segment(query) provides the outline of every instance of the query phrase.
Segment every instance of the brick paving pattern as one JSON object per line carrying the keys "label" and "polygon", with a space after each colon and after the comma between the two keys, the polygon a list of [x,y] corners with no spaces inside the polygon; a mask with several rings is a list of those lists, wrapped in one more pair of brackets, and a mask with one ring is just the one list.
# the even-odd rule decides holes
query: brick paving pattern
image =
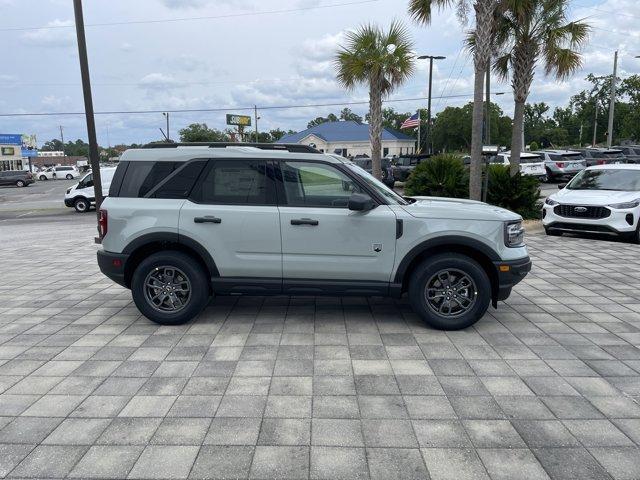
{"label": "brick paving pattern", "polygon": [[98,273],[91,239],[95,231],[88,220],[79,225],[1,225],[0,283],[0,478],[139,478],[486,479],[639,479],[640,470],[640,246],[578,238],[527,237],[535,268],[507,302],[492,310],[473,328],[453,333],[428,330],[403,301],[358,298],[250,297],[216,299],[196,322],[178,327],[160,327],[141,317],[127,292]]}

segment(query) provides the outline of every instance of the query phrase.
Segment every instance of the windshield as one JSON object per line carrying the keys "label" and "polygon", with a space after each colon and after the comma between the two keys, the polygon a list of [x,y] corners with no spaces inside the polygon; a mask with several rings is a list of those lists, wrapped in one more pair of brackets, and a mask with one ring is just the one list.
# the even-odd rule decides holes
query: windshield
{"label": "windshield", "polygon": [[399,195],[384,184],[360,167],[354,164],[345,163],[345,165],[349,168],[378,193],[384,197],[390,204],[399,205],[406,205],[409,203]]}
{"label": "windshield", "polygon": [[574,178],[567,186],[568,189],[575,190],[603,190],[626,191],[640,191],[640,170],[622,169],[596,169],[592,170],[584,170],[578,174]]}

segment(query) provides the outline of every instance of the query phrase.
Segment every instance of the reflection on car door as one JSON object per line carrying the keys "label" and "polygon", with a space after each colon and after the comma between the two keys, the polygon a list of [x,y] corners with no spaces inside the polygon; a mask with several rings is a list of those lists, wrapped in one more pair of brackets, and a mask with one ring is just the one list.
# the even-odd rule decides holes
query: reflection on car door
{"label": "reflection on car door", "polygon": [[395,249],[396,216],[387,205],[379,205],[370,211],[362,212],[348,210],[348,200],[352,193],[365,193],[348,175],[332,165],[318,162],[292,161],[281,161],[277,177],[284,199],[280,199],[280,223],[282,235],[283,273],[286,284],[287,279],[347,280],[388,282],[393,268]]}

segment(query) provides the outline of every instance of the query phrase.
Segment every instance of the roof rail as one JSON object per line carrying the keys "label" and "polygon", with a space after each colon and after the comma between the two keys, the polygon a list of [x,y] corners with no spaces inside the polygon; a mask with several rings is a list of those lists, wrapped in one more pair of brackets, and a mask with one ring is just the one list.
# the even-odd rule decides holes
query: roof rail
{"label": "roof rail", "polygon": [[240,147],[252,147],[264,150],[282,151],[286,151],[294,153],[322,153],[311,146],[299,144],[271,143],[235,142],[189,142],[185,143],[151,143],[140,147],[145,149],[162,148],[173,148],[189,146],[193,146],[213,148]]}

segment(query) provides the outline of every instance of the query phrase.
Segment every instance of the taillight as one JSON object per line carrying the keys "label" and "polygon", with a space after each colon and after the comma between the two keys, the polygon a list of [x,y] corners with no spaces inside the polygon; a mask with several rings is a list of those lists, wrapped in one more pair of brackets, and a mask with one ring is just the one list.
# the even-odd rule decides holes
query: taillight
{"label": "taillight", "polygon": [[108,214],[106,210],[100,209],[99,213],[98,224],[98,228],[99,238],[102,239],[106,236],[108,229]]}
{"label": "taillight", "polygon": [[556,166],[559,168],[564,168],[565,165],[564,162],[556,162]]}
{"label": "taillight", "polygon": [[597,160],[597,164],[599,165],[603,165],[606,164],[606,160],[604,159],[599,159],[601,160]]}
{"label": "taillight", "polygon": [[32,179],[33,177],[31,173],[27,173],[26,178],[28,179]]}

